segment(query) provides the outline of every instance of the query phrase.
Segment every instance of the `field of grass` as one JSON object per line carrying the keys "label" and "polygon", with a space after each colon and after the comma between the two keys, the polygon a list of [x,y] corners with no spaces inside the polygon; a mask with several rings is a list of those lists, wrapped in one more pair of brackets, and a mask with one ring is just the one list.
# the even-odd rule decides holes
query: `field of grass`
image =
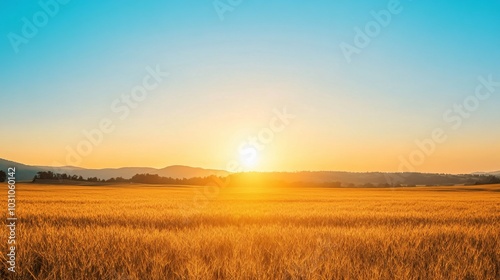
{"label": "field of grass", "polygon": [[[24,279],[295,279],[500,279],[500,185],[470,187],[426,187],[398,189],[252,188],[224,188],[207,193],[209,200],[201,199],[205,190],[200,187],[141,185],[85,186],[18,184],[17,189],[18,241],[17,272],[14,278],[6,271],[5,258],[6,245],[3,245],[1,278]],[[6,244],[7,230],[3,226],[1,241]]]}

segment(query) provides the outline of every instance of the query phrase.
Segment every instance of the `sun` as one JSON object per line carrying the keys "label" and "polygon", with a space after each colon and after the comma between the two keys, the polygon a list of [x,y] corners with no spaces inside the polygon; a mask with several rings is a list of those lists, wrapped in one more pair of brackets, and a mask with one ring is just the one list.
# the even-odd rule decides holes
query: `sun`
{"label": "sun", "polygon": [[257,167],[259,161],[258,158],[258,150],[254,147],[247,147],[247,148],[240,150],[240,162],[243,167],[248,170]]}

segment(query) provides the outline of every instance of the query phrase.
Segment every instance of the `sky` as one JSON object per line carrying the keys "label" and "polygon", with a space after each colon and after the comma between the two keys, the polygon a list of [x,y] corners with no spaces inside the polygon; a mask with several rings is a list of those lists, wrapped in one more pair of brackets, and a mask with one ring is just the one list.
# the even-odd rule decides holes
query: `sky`
{"label": "sky", "polygon": [[68,165],[92,168],[135,166],[163,167],[171,165],[185,165],[229,170],[288,171],[312,170],[373,171],[408,171],[462,173],[500,170],[500,109],[500,1],[325,1],[246,0],[96,1],[1,1],[0,6],[0,112],[1,119],[0,158],[32,165]]}

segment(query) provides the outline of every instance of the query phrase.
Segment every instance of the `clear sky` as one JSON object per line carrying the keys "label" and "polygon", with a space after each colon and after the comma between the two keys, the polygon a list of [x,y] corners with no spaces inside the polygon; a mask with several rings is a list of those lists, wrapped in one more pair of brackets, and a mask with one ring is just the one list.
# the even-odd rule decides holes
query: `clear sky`
{"label": "clear sky", "polygon": [[[147,1],[69,1],[65,3],[42,1],[1,1],[0,6],[0,110],[1,122],[0,158],[36,165],[75,165],[91,168],[134,166],[162,167],[176,164],[225,169],[235,165],[254,170],[310,170],[395,171],[409,164],[417,171],[457,173],[500,170],[500,86],[493,81],[500,81],[500,1],[302,1],[222,0],[218,2],[193,0]],[[430,138],[436,129],[441,130],[440,141],[418,146],[415,141]],[[284,121],[275,117],[284,111],[295,116]],[[100,129],[91,142],[84,132]],[[144,80],[150,81],[145,95],[133,95],[145,88]],[[490,81],[489,89],[478,81],[479,76]],[[461,113],[453,106],[462,104],[468,102]],[[357,51],[346,56],[346,45]],[[150,76],[158,68],[161,76]],[[474,96],[478,86],[481,98]]]}

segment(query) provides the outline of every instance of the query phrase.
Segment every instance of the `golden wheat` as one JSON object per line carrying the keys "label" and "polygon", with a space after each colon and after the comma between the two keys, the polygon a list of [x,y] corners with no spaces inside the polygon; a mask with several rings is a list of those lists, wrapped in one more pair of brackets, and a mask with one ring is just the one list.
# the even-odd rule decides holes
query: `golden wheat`
{"label": "golden wheat", "polygon": [[[478,187],[447,187],[392,189],[260,188],[253,189],[224,188],[208,194],[209,199],[200,201],[199,197],[206,189],[198,187],[132,185],[101,186],[73,186],[18,184],[18,270],[14,276],[6,270],[4,252],[2,276],[14,279],[325,279],[500,279],[500,186]],[[2,228],[2,242],[6,243],[7,230]]]}

